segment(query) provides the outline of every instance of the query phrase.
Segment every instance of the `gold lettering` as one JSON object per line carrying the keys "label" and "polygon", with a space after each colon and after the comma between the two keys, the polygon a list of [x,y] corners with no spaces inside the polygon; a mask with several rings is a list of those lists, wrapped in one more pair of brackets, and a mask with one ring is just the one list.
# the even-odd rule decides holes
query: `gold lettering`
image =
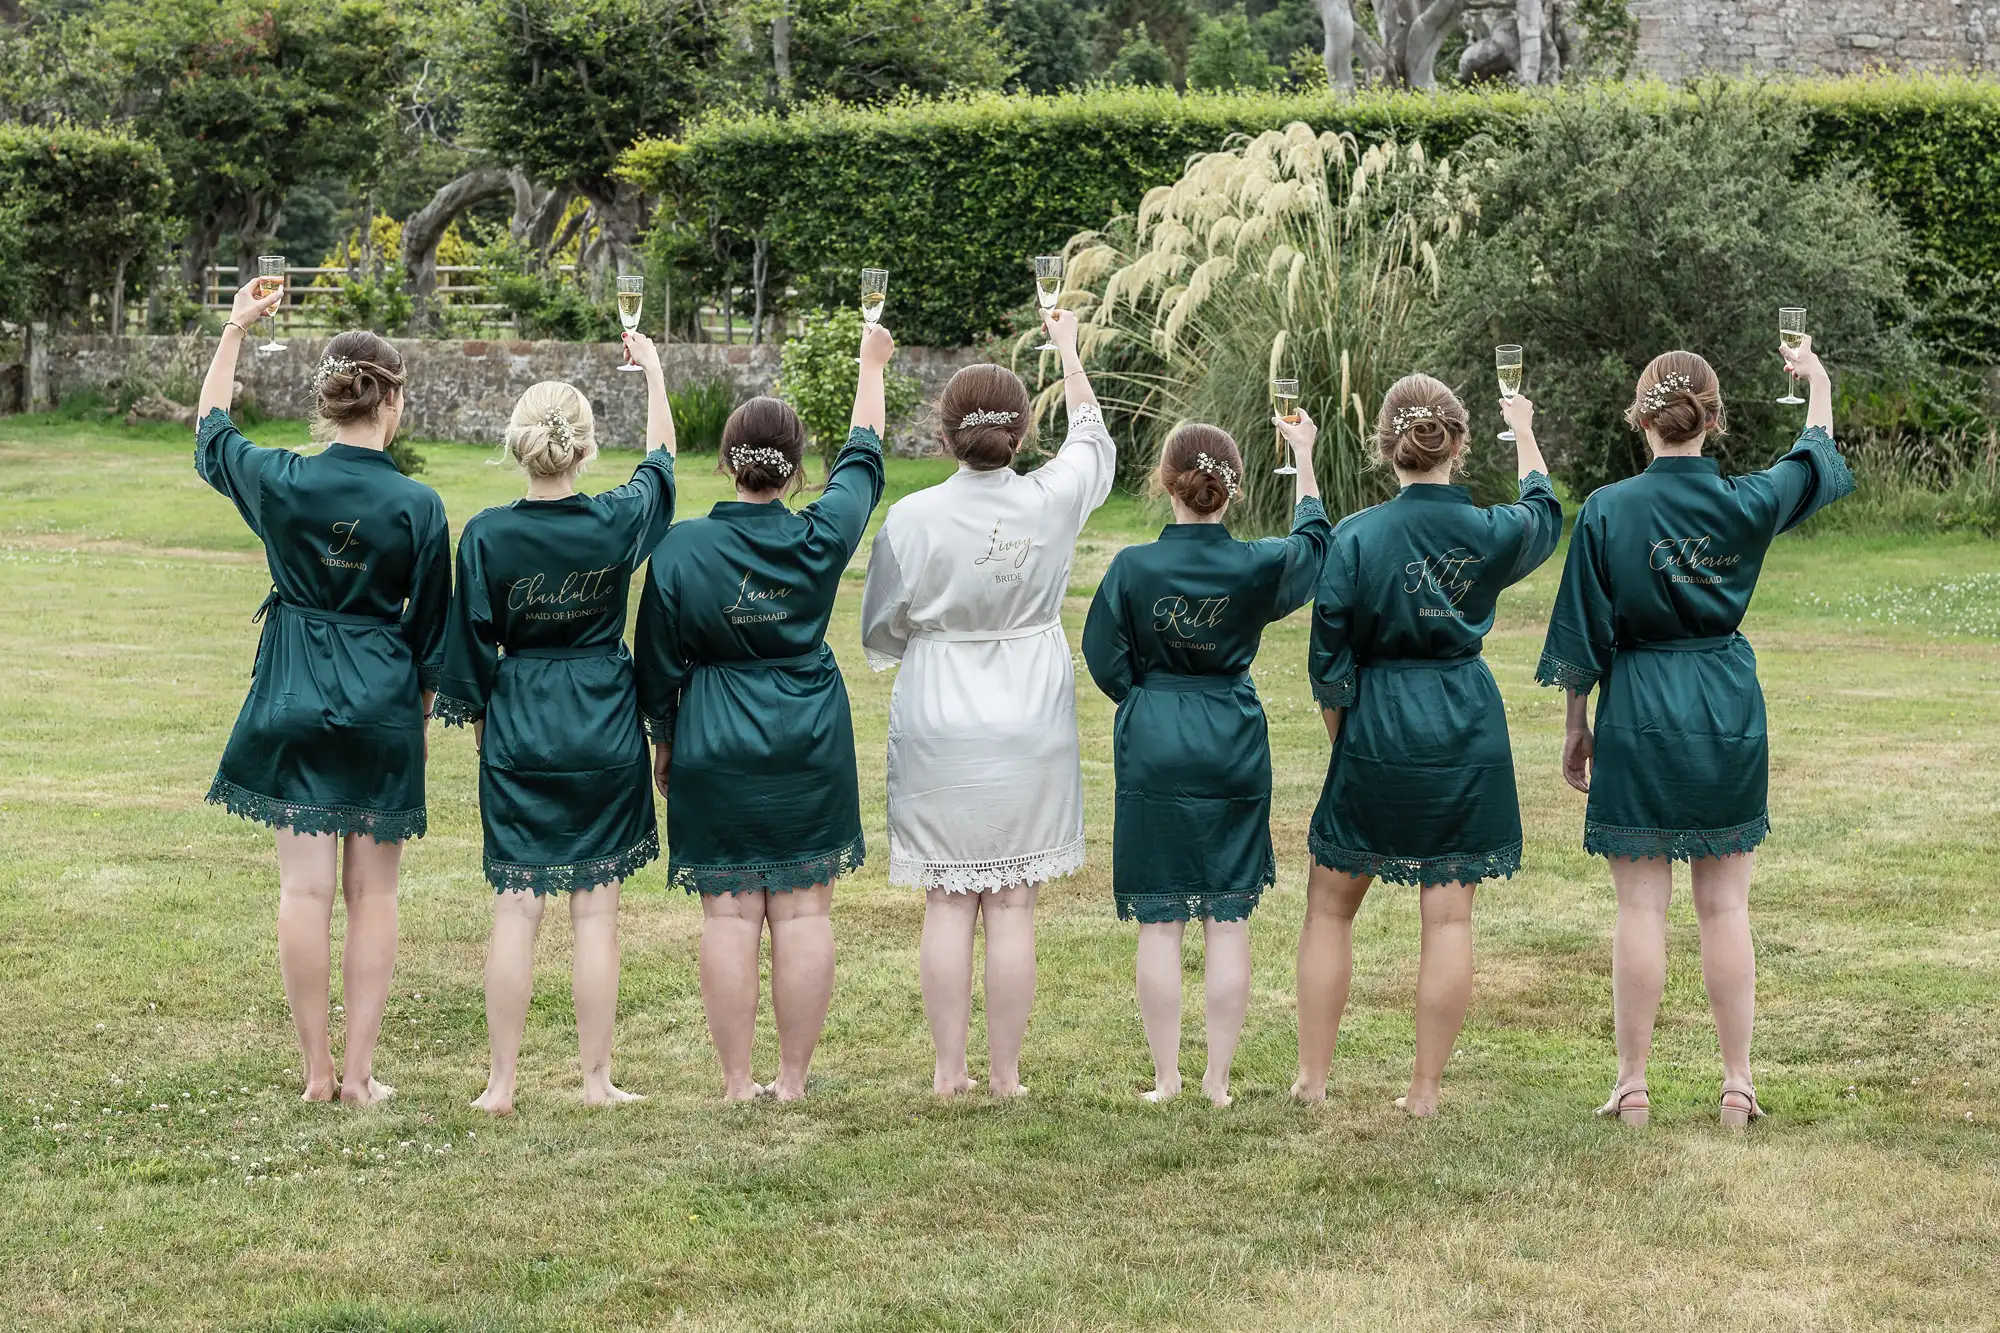
{"label": "gold lettering", "polygon": [[353,546],[360,519],[350,521],[333,523],[332,528],[333,535],[341,541],[337,546],[330,544],[326,549],[326,554],[334,556],[340,555]]}

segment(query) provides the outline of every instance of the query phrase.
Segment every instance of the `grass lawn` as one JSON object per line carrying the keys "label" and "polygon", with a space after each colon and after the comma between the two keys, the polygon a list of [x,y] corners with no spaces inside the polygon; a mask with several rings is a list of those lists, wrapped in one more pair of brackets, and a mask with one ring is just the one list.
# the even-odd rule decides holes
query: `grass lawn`
{"label": "grass lawn", "polygon": [[[246,686],[266,577],[259,548],[227,503],[196,481],[185,432],[0,419],[0,560],[16,593],[0,645],[0,1328],[70,1329],[1640,1329],[1993,1328],[2000,1301],[2000,543],[1801,535],[1778,543],[1750,618],[1773,722],[1772,816],[1754,897],[1763,1002],[1754,1063],[1771,1120],[1734,1139],[1714,1125],[1717,1065],[1684,893],[1652,1080],[1654,1128],[1628,1133],[1589,1116],[1611,1081],[1608,874],[1580,850],[1582,803],[1557,774],[1561,704],[1530,680],[1561,556],[1507,596],[1487,652],[1509,703],[1529,843],[1523,873],[1480,894],[1477,993],[1437,1122],[1410,1123],[1389,1106],[1408,1074],[1416,935],[1415,892],[1382,885],[1357,926],[1357,983],[1326,1107],[1294,1106],[1293,952],[1326,741],[1304,680],[1306,616],[1272,628],[1257,675],[1272,721],[1281,881],[1254,921],[1255,989],[1232,1109],[1140,1103],[1150,1073],[1132,992],[1133,933],[1111,911],[1109,706],[1081,681],[1091,865],[1042,895],[1040,997],[1024,1066],[1031,1099],[934,1104],[916,969],[921,899],[887,885],[882,751],[891,677],[868,673],[857,641],[861,553],[830,634],[854,697],[870,864],[836,893],[839,980],[807,1103],[723,1108],[696,987],[697,908],[650,867],[626,889],[617,1073],[648,1101],[606,1113],[578,1106],[565,915],[549,914],[513,1120],[471,1111],[486,1064],[480,973],[488,920],[469,734],[433,735],[430,835],[405,857],[401,956],[377,1068],[401,1095],[368,1114],[305,1104],[275,957],[272,837],[201,801]],[[481,449],[424,447],[455,527],[520,486]],[[1086,531],[1066,614],[1072,640],[1109,555],[1157,520],[1121,496]],[[682,513],[702,513],[724,487],[695,459],[683,471]],[[1187,1069],[1200,1070],[1199,950],[1190,939]],[[895,462],[891,496],[941,479],[943,463]],[[612,485],[630,464],[614,456],[592,480]],[[776,1067],[767,1023],[756,1071]]]}

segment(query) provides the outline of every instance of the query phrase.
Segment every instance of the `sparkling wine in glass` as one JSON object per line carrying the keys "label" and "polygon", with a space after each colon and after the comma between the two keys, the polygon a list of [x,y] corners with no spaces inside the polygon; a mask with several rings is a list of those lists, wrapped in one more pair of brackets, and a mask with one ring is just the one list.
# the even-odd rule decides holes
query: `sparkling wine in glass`
{"label": "sparkling wine in glass", "polygon": [[871,327],[878,325],[885,302],[889,274],[886,269],[874,268],[864,268],[861,272],[860,308],[865,325]]}
{"label": "sparkling wine in glass", "polygon": [[[1779,331],[1781,344],[1788,349],[1796,349],[1802,346],[1806,337],[1805,322],[1806,309],[1798,307],[1784,307],[1779,310]],[[1778,404],[1797,405],[1805,401],[1796,394],[1796,384],[1788,376],[1785,395],[1775,400]]]}
{"label": "sparkling wine in glass", "polygon": [[[1037,301],[1045,320],[1048,314],[1056,308],[1061,292],[1065,270],[1064,257],[1060,254],[1037,256],[1034,262],[1036,279]],[[1044,342],[1035,349],[1039,351],[1057,350],[1056,345],[1045,336]]]}
{"label": "sparkling wine in glass", "polygon": [[[258,294],[264,297],[283,290],[286,284],[287,262],[283,255],[266,255],[257,258]],[[272,339],[257,349],[261,352],[268,353],[285,351],[285,345],[277,341],[274,334]]]}
{"label": "sparkling wine in glass", "polygon": [[[1496,375],[1502,400],[1510,402],[1519,392],[1522,374],[1522,347],[1518,345],[1500,345],[1495,350]],[[1513,441],[1518,437],[1510,427],[1501,431],[1497,438],[1504,441]]]}
{"label": "sparkling wine in glass", "polygon": [[[1275,414],[1289,424],[1299,420],[1299,384],[1295,378],[1275,378],[1271,381],[1270,390]],[[1277,431],[1277,444],[1279,455],[1279,464],[1273,472],[1279,475],[1295,475],[1297,470],[1290,460],[1290,452],[1282,432]]]}
{"label": "sparkling wine in glass", "polygon": [[[638,328],[642,309],[644,281],[641,275],[624,275],[617,278],[617,297],[620,322],[626,331],[635,332]],[[642,367],[629,360],[616,368],[620,371],[639,371]]]}

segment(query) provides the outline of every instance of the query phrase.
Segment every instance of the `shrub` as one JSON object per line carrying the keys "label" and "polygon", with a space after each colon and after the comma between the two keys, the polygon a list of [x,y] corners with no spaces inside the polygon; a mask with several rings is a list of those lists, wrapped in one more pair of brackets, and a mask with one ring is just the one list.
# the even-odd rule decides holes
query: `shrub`
{"label": "shrub", "polygon": [[502,273],[493,280],[495,299],[517,316],[524,337],[568,341],[592,341],[615,340],[621,331],[613,308],[594,302],[578,283],[541,273]]}
{"label": "shrub", "polygon": [[40,319],[77,325],[89,317],[91,297],[109,297],[121,284],[126,297],[141,296],[164,256],[170,203],[167,173],[156,147],[125,134],[71,128],[0,125],[0,273],[0,319],[21,323]]}
{"label": "shrub", "polygon": [[[1277,374],[1299,378],[1303,402],[1321,426],[1316,465],[1323,495],[1333,513],[1351,512],[1385,496],[1392,482],[1374,466],[1366,443],[1381,395],[1409,365],[1412,304],[1429,299],[1437,278],[1438,251],[1459,234],[1475,205],[1448,162],[1433,161],[1416,145],[1381,144],[1360,154],[1351,138],[1295,124],[1196,160],[1174,186],[1149,193],[1137,216],[1074,240],[1067,300],[1080,314],[1087,363],[1111,362],[1094,376],[1102,399],[1131,419],[1126,477],[1151,466],[1167,433],[1186,419],[1212,422],[1233,433],[1246,454],[1245,492],[1232,512],[1247,529],[1283,530],[1292,513],[1291,477],[1279,476],[1268,381]],[[1050,413],[1063,392],[1059,382],[1043,391],[1041,409]]]}
{"label": "shrub", "polygon": [[[1590,93],[1505,87],[1426,94],[1373,92],[1342,101],[1329,92],[1176,95],[1171,89],[1122,87],[1046,97],[981,96],[900,104],[879,110],[814,107],[788,117],[772,114],[711,118],[692,127],[681,144],[642,140],[625,157],[624,170],[675,201],[675,216],[699,220],[733,236],[770,238],[772,273],[787,273],[809,303],[845,300],[856,264],[881,262],[897,275],[899,331],[909,342],[960,346],[999,330],[1021,298],[1021,263],[1063,238],[1134,208],[1147,189],[1176,180],[1193,154],[1215,151],[1231,133],[1257,133],[1301,120],[1318,130],[1352,132],[1363,143],[1393,138],[1444,155],[1485,134],[1502,148],[1518,142],[1537,109],[1584,95],[1613,99],[1653,115],[1697,107],[1700,98],[1653,82]],[[1836,161],[1852,160],[1910,228],[1921,254],[1976,279],[2000,274],[2000,104],[2000,83],[1968,76],[1880,76],[1771,84],[1771,101],[1791,105],[1804,116],[1805,141],[1792,169],[1809,178]]]}
{"label": "shrub", "polygon": [[1777,352],[1776,311],[1780,305],[1801,304],[1830,366],[1847,378],[1905,379],[1921,365],[1904,288],[1910,243],[1893,214],[1844,163],[1796,174],[1789,168],[1807,139],[1799,111],[1746,90],[1711,85],[1669,116],[1652,115],[1617,93],[1553,98],[1535,109],[1521,144],[1472,169],[1483,222],[1449,257],[1439,298],[1423,312],[1429,333],[1427,367],[1458,386],[1483,428],[1474,453],[1488,493],[1511,491],[1512,450],[1491,440],[1498,423],[1492,376],[1492,346],[1509,341],[1527,348],[1524,389],[1540,408],[1537,433],[1552,464],[1577,494],[1635,472],[1646,462],[1646,444],[1620,420],[1639,374],[1653,355],[1678,346],[1696,350],[1716,367],[1729,408],[1730,433],[1711,444],[1728,471],[1763,467],[1797,432],[1802,410],[1773,404],[1785,382]]}
{"label": "shrub", "polygon": [[[830,462],[848,437],[858,368],[856,362],[862,323],[858,309],[849,306],[808,311],[799,330],[783,347],[778,394],[796,410],[824,460]],[[921,388],[916,378],[897,372],[892,365],[885,378],[888,423],[894,423],[909,415],[921,400]]]}
{"label": "shrub", "polygon": [[713,453],[718,451],[724,427],[736,404],[735,394],[728,380],[720,377],[712,377],[691,383],[669,393],[668,398],[675,426],[678,451],[685,453]]}

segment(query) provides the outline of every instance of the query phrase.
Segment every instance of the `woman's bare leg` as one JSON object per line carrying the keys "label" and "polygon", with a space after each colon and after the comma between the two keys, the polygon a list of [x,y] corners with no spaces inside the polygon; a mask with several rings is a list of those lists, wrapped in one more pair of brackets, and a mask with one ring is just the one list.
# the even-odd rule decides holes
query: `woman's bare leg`
{"label": "woman's bare leg", "polygon": [[[1672,893],[1672,862],[1664,858],[1635,859],[1614,856],[1608,860],[1617,895],[1618,910],[1613,942],[1612,981],[1619,1088],[1644,1084],[1656,1018],[1664,989],[1667,965],[1667,915]],[[1643,1098],[1633,1098],[1631,1105],[1643,1105]]]}
{"label": "woman's bare leg", "polygon": [[780,1048],[780,1067],[774,1090],[778,1101],[795,1101],[805,1095],[808,1070],[829,1009],[835,970],[835,947],[830,918],[832,881],[809,888],[766,895],[772,942],[773,1003]]}
{"label": "woman's bare leg", "polygon": [[490,1071],[486,1088],[471,1105],[497,1115],[511,1114],[515,1104],[518,1056],[532,997],[535,943],[544,912],[544,898],[524,889],[494,893],[494,924],[485,967],[485,1005],[489,1034]]}
{"label": "woman's bare leg", "polygon": [[1183,990],[1182,949],[1186,922],[1180,921],[1139,923],[1136,953],[1136,988],[1142,1023],[1154,1065],[1154,1086],[1145,1096],[1149,1101],[1162,1102],[1179,1095],[1182,1083],[1179,1062],[1181,1042]]}
{"label": "woman's bare leg", "polygon": [[1372,882],[1372,876],[1354,876],[1314,863],[1309,873],[1306,916],[1299,943],[1297,975],[1299,1038],[1299,1074],[1291,1092],[1294,1097],[1307,1102],[1323,1102],[1339,1027],[1351,986],[1353,921]]}
{"label": "woman's bare leg", "polygon": [[394,973],[398,939],[398,883],[402,842],[383,843],[365,835],[346,836],[342,885],[347,914],[347,926],[342,959],[346,1030],[341,1092],[343,1104],[370,1105],[394,1095],[395,1089],[374,1078],[373,1058]]}
{"label": "woman's bare leg", "polygon": [[1012,1097],[1027,1093],[1020,1080],[1019,1061],[1033,1006],[1037,972],[1034,915],[1039,886],[1014,886],[980,895],[986,935],[985,990],[989,1053],[989,1089],[995,1096]]}
{"label": "woman's bare leg", "polygon": [[1697,859],[1692,864],[1693,899],[1699,926],[1703,976],[1718,1036],[1725,1083],[1751,1087],[1750,1053],[1756,1008],[1756,962],[1748,912],[1748,899],[1755,858],[1753,852],[1721,857]]}
{"label": "woman's bare leg", "polygon": [[933,1092],[947,1097],[965,1092],[971,1087],[967,1058],[975,933],[979,909],[978,894],[928,889],[919,960],[920,985],[935,1052]]}
{"label": "woman's bare leg", "polygon": [[1426,1117],[1435,1114],[1440,1099],[1442,1074],[1464,1024],[1473,982],[1473,961],[1471,919],[1474,885],[1453,882],[1420,889],[1421,945],[1416,1001],[1416,1039],[1412,1079],[1400,1107],[1413,1116]]}
{"label": "woman's bare leg", "polygon": [[611,1079],[611,1056],[619,990],[620,952],[617,929],[621,885],[620,881],[570,893],[570,912],[574,936],[572,986],[585,1104],[608,1105],[643,1099],[640,1095],[617,1088]]}
{"label": "woman's bare leg", "polygon": [[1205,958],[1205,1009],[1207,1048],[1207,1062],[1202,1089],[1216,1106],[1230,1105],[1230,1071],[1247,1012],[1251,983],[1249,920],[1221,922],[1210,919],[1204,922]]}
{"label": "woman's bare leg", "polygon": [[766,895],[761,892],[701,894],[704,920],[699,952],[700,983],[707,1022],[723,1070],[725,1101],[750,1100],[761,1091],[751,1076],[752,1049],[760,988],[759,955],[762,940]]}
{"label": "woman's bare leg", "polygon": [[304,835],[281,829],[275,834],[281,895],[276,922],[282,982],[292,1014],[304,1065],[305,1101],[331,1101],[338,1095],[339,1085],[329,1039],[331,914],[337,885],[338,837],[326,834]]}

